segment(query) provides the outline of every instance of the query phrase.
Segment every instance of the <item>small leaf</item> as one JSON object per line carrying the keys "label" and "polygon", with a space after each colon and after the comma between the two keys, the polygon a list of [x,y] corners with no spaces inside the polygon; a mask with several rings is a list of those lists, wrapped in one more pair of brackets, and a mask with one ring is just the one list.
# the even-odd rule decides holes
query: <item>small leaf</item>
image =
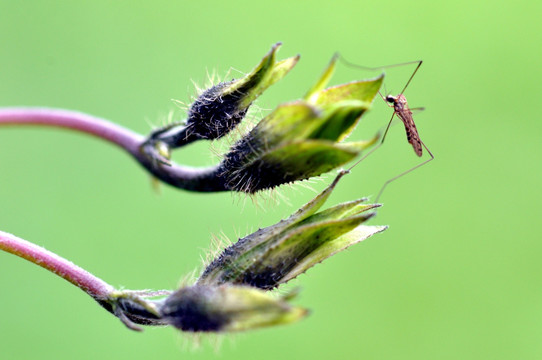
{"label": "small leaf", "polygon": [[356,126],[362,114],[369,108],[367,103],[356,101],[343,101],[327,109],[323,117],[325,120],[317,131],[310,135],[312,139],[320,139],[341,142]]}
{"label": "small leaf", "polygon": [[370,104],[378,93],[383,81],[384,75],[382,75],[374,79],[359,81],[355,81],[350,83],[334,86],[321,91],[315,103],[318,106],[326,106],[335,104],[341,101],[350,100],[355,100],[365,102]]}
{"label": "small leaf", "polygon": [[228,174],[227,185],[232,187],[236,184],[242,184],[246,187],[237,190],[249,193],[254,193],[258,191],[275,187],[283,184],[305,179],[325,173],[346,163],[354,158],[359,153],[351,147],[345,146],[329,141],[309,140],[285,144],[262,153],[253,155],[250,160],[246,158],[241,166]]}
{"label": "small leaf", "polygon": [[304,258],[292,268],[282,281],[286,282],[305,272],[309,268],[321,262],[331,256],[351,246],[387,229],[387,226],[370,226],[360,225],[351,231],[332,241],[325,242],[308,256]]}
{"label": "small leaf", "polygon": [[294,142],[281,146],[263,154],[259,159],[250,165],[255,166],[255,163],[266,164],[270,164],[272,169],[272,164],[279,164],[285,176],[285,179],[292,179],[291,181],[300,179],[304,179],[327,172],[348,162],[356,156],[357,152],[347,149],[341,148],[339,144],[329,141],[313,140],[308,140],[301,142]]}
{"label": "small leaf", "polygon": [[265,143],[268,148],[283,143],[295,140],[301,140],[310,137],[310,133],[314,133],[325,119],[319,117],[317,109],[305,102],[299,101],[279,105],[275,110],[260,121],[253,130],[251,135],[260,138],[265,138]]}
{"label": "small leaf", "polygon": [[282,44],[277,42],[272,48],[268,54],[263,57],[261,61],[249,74],[242,78],[233,82],[223,90],[225,94],[239,93],[244,94],[239,104],[240,107],[247,107],[264,91],[270,86],[284,77],[297,63],[300,55],[277,62],[275,60],[276,53]]}
{"label": "small leaf", "polygon": [[[278,238],[266,244],[266,249],[261,251],[252,264],[243,273],[242,282],[265,289],[270,289],[287,282],[324,259],[312,261],[312,254],[325,244],[347,233],[372,216],[373,215],[361,215],[339,220],[323,221],[298,227]],[[303,268],[299,266],[300,262],[307,265]],[[334,254],[330,253],[326,258]],[[293,270],[297,269],[294,275]]]}
{"label": "small leaf", "polygon": [[304,221],[301,224],[305,225],[316,222],[334,220],[339,220],[353,216],[355,216],[365,211],[379,207],[381,205],[375,204],[363,204],[367,199],[359,199],[357,200],[343,203],[317,213]]}
{"label": "small leaf", "polygon": [[327,200],[335,188],[341,178],[349,172],[342,170],[344,171],[340,171],[331,184],[314,198],[285,220],[280,222],[290,225],[300,222],[310,216],[317,212],[324,204]]}
{"label": "small leaf", "polygon": [[321,92],[327,85],[333,75],[338,57],[336,53],[332,58],[330,62],[324,71],[322,75],[315,85],[308,91],[304,98],[307,101],[311,103],[316,103]]}

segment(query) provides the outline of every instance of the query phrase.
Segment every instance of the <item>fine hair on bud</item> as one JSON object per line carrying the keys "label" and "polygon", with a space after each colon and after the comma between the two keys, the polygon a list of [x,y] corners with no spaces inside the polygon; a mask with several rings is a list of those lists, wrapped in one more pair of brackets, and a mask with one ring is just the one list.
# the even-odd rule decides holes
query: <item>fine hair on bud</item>
{"label": "fine hair on bud", "polygon": [[261,137],[254,136],[254,132],[250,132],[236,143],[224,157],[223,161],[220,165],[219,172],[226,182],[226,186],[232,190],[252,194],[262,190],[272,189],[280,185],[289,183],[299,179],[294,176],[290,176],[285,170],[283,164],[266,161],[262,161],[258,156],[265,148]]}
{"label": "fine hair on bud", "polygon": [[187,127],[186,131],[188,136],[193,136],[202,139],[217,139],[222,137],[235,128],[243,119],[248,109],[247,107],[239,107],[239,102],[243,97],[243,92],[238,90],[226,93],[224,93],[224,89],[229,87],[234,81],[229,82],[222,82],[204,91],[194,102],[190,107],[188,111]]}
{"label": "fine hair on bud", "polygon": [[210,287],[197,287],[186,287],[180,289],[166,300],[161,310],[162,315],[173,326],[184,331],[201,332],[213,332],[220,331],[228,321],[220,312],[213,308],[207,299],[212,299],[215,295],[217,289]]}

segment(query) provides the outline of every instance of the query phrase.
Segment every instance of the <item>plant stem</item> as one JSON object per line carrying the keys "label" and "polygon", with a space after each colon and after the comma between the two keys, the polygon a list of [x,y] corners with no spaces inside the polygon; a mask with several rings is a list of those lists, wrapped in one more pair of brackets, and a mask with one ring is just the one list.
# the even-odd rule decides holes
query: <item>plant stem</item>
{"label": "plant stem", "polygon": [[114,287],[71,262],[39,246],[0,230],[0,250],[13,254],[27,260],[48,270],[68,281],[87,293],[96,300],[106,300],[115,291]]}
{"label": "plant stem", "polygon": [[173,164],[168,166],[157,163],[143,154],[140,149],[145,140],[144,136],[103,119],[79,112],[60,109],[40,108],[2,108],[0,112],[0,125],[39,125],[66,128],[78,131],[98,137],[110,142],[122,148],[130,154],[146,169],[157,178],[175,187],[193,191],[211,192],[218,191],[227,191],[224,180],[218,174],[217,167],[201,168],[194,168]]}

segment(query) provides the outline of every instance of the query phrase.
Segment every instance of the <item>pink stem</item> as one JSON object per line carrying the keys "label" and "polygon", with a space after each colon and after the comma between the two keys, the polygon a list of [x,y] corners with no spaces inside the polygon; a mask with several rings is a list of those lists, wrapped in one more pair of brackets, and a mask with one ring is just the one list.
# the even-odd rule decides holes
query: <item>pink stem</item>
{"label": "pink stem", "polygon": [[0,249],[20,257],[44,268],[63,278],[81,289],[96,300],[106,300],[115,289],[110,285],[69,261],[39,246],[5,232],[0,231]]}
{"label": "pink stem", "polygon": [[41,125],[65,128],[76,130],[93,135],[111,142],[123,148],[133,155],[139,152],[139,147],[144,140],[143,136],[106,120],[88,115],[80,112],[59,109],[39,108],[5,108],[0,110],[0,124],[9,125]]}
{"label": "pink stem", "polygon": [[113,143],[127,151],[145,168],[157,178],[175,187],[193,191],[211,192],[218,191],[228,191],[223,180],[217,173],[217,167],[203,168],[193,168],[174,164],[167,166],[157,164],[142,153],[139,149],[145,141],[145,137],[130,130],[103,119],[95,117],[79,112],[59,109],[41,108],[2,108],[0,112],[0,125],[40,125],[67,128],[93,135]]}

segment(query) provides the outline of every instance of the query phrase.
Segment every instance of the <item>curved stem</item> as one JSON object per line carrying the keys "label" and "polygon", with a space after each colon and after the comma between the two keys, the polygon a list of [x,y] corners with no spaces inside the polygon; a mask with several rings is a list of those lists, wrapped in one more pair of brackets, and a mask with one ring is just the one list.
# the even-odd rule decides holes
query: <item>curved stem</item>
{"label": "curved stem", "polygon": [[41,108],[2,108],[0,112],[0,125],[39,125],[66,128],[78,131],[98,137],[110,142],[122,148],[130,154],[148,171],[157,178],[175,187],[193,191],[211,192],[218,191],[227,191],[225,183],[217,171],[217,167],[201,168],[194,168],[173,164],[168,166],[154,162],[142,153],[140,149],[145,140],[144,136],[103,119],[79,112],[59,109]]}
{"label": "curved stem", "polygon": [[168,325],[160,317],[156,306],[157,301],[145,299],[151,297],[169,295],[172,291],[157,291],[141,290],[137,291],[125,290],[117,290],[106,282],[71,262],[39,246],[8,233],[0,231],[0,249],[29,261],[50,271],[73,284],[85,292],[95,300],[105,309],[120,319],[130,329],[139,331],[143,330],[135,324],[148,325]]}
{"label": "curved stem", "polygon": [[68,281],[82,290],[92,297],[97,300],[104,300],[109,299],[110,295],[115,291],[114,287],[71,262],[39,246],[0,230],[0,250],[13,254],[27,260],[48,270]]}

